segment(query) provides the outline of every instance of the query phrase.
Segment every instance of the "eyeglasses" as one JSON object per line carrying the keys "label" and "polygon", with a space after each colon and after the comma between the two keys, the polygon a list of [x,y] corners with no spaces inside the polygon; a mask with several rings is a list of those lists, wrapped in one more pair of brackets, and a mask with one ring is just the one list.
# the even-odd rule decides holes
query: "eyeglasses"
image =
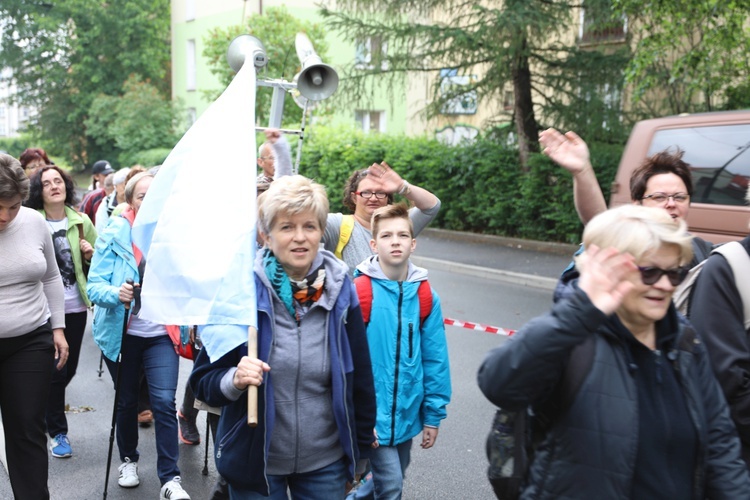
{"label": "eyeglasses", "polygon": [[667,202],[667,200],[671,198],[675,203],[684,203],[688,201],[690,197],[690,195],[686,193],[679,193],[669,194],[661,192],[657,192],[641,198],[641,200],[649,200],[655,203],[660,204]]}
{"label": "eyeglasses", "polygon": [[354,193],[365,199],[370,199],[373,195],[378,199],[385,199],[388,195],[388,193],[380,191],[379,192],[365,191],[358,191]]}
{"label": "eyeglasses", "polygon": [[643,267],[639,266],[638,268],[640,272],[642,283],[646,285],[652,285],[659,281],[663,275],[667,275],[668,280],[673,286],[677,286],[684,281],[689,271],[687,267],[679,267],[666,270],[656,267]]}

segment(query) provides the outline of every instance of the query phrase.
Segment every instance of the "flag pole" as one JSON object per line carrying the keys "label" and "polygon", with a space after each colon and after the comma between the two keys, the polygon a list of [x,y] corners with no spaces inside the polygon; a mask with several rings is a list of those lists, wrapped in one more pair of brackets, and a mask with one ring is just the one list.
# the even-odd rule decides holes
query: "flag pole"
{"label": "flag pole", "polygon": [[[257,426],[258,422],[258,386],[250,385],[248,388],[248,426],[253,427]],[[256,327],[250,326],[248,328],[248,357],[257,359],[258,355],[257,338],[257,331]]]}

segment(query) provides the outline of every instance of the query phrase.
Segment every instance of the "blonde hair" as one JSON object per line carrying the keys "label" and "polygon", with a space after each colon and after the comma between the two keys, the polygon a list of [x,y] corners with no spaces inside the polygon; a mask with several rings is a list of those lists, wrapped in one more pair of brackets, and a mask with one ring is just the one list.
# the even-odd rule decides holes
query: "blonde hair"
{"label": "blonde hair", "polygon": [[381,222],[392,219],[402,219],[408,221],[409,230],[412,238],[414,238],[413,222],[409,216],[409,211],[408,206],[402,202],[397,204],[387,205],[379,208],[374,211],[371,220],[371,233],[373,239],[377,239]]}
{"label": "blonde hair", "polygon": [[648,253],[657,251],[665,245],[675,245],[680,251],[680,264],[684,265],[693,258],[692,236],[688,234],[686,225],[683,220],[674,220],[663,208],[648,207],[630,204],[611,209],[599,214],[590,221],[584,229],[583,240],[585,247],[595,245],[602,249],[612,247],[632,255],[636,261],[640,261]]}
{"label": "blonde hair", "polygon": [[312,211],[318,220],[321,230],[325,229],[329,207],[329,204],[325,188],[321,185],[301,175],[282,176],[271,183],[268,189],[258,197],[258,223],[260,232],[268,235],[278,215],[282,214],[295,215],[308,211]]}

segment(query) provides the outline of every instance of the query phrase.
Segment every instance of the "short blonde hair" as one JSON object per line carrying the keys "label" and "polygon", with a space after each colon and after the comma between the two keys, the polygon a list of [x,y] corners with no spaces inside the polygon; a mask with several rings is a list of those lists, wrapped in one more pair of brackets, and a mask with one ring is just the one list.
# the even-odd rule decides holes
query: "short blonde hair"
{"label": "short blonde hair", "polygon": [[680,266],[687,263],[693,258],[692,237],[688,232],[684,220],[674,220],[663,208],[648,207],[630,204],[611,209],[599,214],[590,221],[584,230],[583,239],[585,247],[595,245],[602,249],[612,247],[632,255],[636,261],[640,261],[648,253],[657,251],[665,245],[674,245],[680,249]]}
{"label": "short blonde hair", "polygon": [[329,203],[325,187],[301,175],[282,176],[271,183],[268,189],[258,197],[258,223],[260,232],[268,234],[272,228],[279,214],[295,215],[308,211],[312,211],[318,220],[321,230],[325,229],[329,207]]}
{"label": "short blonde hair", "polygon": [[135,175],[128,180],[125,187],[124,193],[125,199],[127,203],[132,205],[134,193],[136,187],[139,182],[143,179],[147,177],[155,177],[151,174],[146,172],[140,172]]}

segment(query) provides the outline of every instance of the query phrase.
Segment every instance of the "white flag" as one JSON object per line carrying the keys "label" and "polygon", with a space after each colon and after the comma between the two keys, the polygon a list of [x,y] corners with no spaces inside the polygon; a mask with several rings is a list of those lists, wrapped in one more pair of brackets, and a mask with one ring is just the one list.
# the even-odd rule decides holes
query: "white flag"
{"label": "white flag", "polygon": [[256,205],[255,70],[253,64],[245,64],[225,91],[204,113],[175,146],[154,179],[138,213],[132,231],[134,243],[142,250],[147,264],[143,279],[141,317],[162,324],[185,325],[212,325],[201,329],[201,339],[212,361],[247,341],[247,326],[257,326],[256,303],[253,268],[255,252]]}

